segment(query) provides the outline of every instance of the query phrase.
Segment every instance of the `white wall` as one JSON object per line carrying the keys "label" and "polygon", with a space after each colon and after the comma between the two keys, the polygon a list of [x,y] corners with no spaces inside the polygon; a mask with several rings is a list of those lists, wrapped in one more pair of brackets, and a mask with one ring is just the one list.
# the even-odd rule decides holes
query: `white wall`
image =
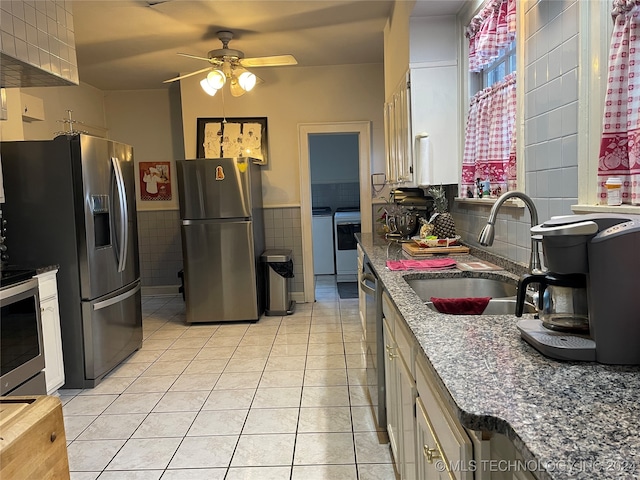
{"label": "white wall", "polygon": [[381,64],[365,64],[322,67],[283,67],[258,74],[265,80],[253,90],[241,97],[233,98],[226,89],[224,100],[220,92],[214,97],[207,96],[198,84],[202,77],[198,75],[180,81],[186,158],[196,158],[196,125],[198,117],[268,117],[269,164],[262,167],[264,206],[296,206],[300,205],[298,126],[305,123],[331,123],[349,121],[371,121],[373,142],[372,155],[372,171],[384,171],[384,145],[382,107],[384,99],[383,68]]}
{"label": "white wall", "polygon": [[459,48],[459,31],[457,27],[458,23],[455,16],[411,17],[409,22],[410,28],[410,63],[433,62],[457,60]]}
{"label": "white wall", "polygon": [[[44,140],[54,138],[55,131],[65,131],[65,125],[59,121],[68,118],[67,110],[72,110],[73,119],[81,121],[87,125],[76,125],[77,129],[81,127],[95,134],[110,138],[105,117],[103,102],[103,92],[89,85],[82,83],[78,86],[58,87],[6,88],[7,96],[8,119],[0,122],[0,137],[3,141],[16,140]],[[22,122],[20,92],[43,99],[45,121]]]}
{"label": "white wall", "polygon": [[410,26],[410,15],[415,5],[415,1],[400,1],[394,3],[393,11],[384,29],[384,73],[385,101],[404,77],[409,67],[410,55],[410,40],[409,36]]}

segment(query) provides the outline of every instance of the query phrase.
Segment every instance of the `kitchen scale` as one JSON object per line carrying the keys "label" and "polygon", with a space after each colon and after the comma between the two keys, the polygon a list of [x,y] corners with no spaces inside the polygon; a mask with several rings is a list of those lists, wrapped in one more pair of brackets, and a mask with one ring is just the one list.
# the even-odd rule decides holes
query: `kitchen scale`
{"label": "kitchen scale", "polygon": [[541,353],[546,356],[560,360],[577,361],[596,361],[596,342],[587,335],[552,330],[543,326],[542,321],[538,319],[524,319],[517,322],[517,327],[520,332],[523,339]]}

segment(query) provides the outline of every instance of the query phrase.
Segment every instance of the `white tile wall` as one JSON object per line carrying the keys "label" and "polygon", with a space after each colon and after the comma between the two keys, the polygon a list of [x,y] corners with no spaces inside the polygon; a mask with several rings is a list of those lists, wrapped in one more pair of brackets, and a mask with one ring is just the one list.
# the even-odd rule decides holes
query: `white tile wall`
{"label": "white tile wall", "polygon": [[[8,55],[26,64],[36,66],[74,83],[79,84],[73,22],[72,5],[69,0],[16,0],[8,1],[2,0],[0,4],[0,52]],[[16,71],[15,75],[20,75],[22,66],[9,65]],[[13,76],[5,72],[8,81]],[[5,58],[6,67],[10,62]]]}
{"label": "white tile wall", "polygon": [[[525,171],[524,190],[535,202],[541,222],[555,215],[571,214],[570,205],[577,203],[578,189],[577,153],[579,58],[578,45],[579,33],[578,29],[580,1],[575,0],[534,0],[520,3],[519,7],[526,8],[524,26],[525,56],[522,76],[518,81],[524,81],[524,151]],[[528,232],[530,220],[526,210],[503,209],[496,225],[496,237],[493,247],[488,247],[492,252],[524,264],[528,264],[530,252],[530,240]],[[464,206],[456,204],[453,211],[458,232],[468,243],[477,244],[476,239],[489,214],[489,206]]]}

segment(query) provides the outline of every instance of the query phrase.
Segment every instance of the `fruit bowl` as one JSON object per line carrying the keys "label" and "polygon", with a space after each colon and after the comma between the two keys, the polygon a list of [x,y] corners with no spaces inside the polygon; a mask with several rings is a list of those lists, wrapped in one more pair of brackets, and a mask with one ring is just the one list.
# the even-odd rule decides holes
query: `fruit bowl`
{"label": "fruit bowl", "polygon": [[428,247],[428,248],[453,246],[458,244],[461,237],[457,234],[455,237],[442,239],[434,238],[428,238],[412,237],[415,243],[421,247]]}

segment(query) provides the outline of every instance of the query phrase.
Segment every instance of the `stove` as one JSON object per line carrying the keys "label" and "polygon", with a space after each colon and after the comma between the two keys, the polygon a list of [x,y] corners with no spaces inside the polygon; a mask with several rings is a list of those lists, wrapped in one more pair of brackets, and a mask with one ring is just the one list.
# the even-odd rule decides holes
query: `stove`
{"label": "stove", "polygon": [[36,269],[25,269],[11,266],[0,269],[0,288],[12,285],[29,279],[33,277],[36,273]]}
{"label": "stove", "polygon": [[334,230],[335,252],[337,281],[357,281],[357,242],[354,235],[361,231],[361,217],[359,207],[343,207],[336,209],[334,216]]}

